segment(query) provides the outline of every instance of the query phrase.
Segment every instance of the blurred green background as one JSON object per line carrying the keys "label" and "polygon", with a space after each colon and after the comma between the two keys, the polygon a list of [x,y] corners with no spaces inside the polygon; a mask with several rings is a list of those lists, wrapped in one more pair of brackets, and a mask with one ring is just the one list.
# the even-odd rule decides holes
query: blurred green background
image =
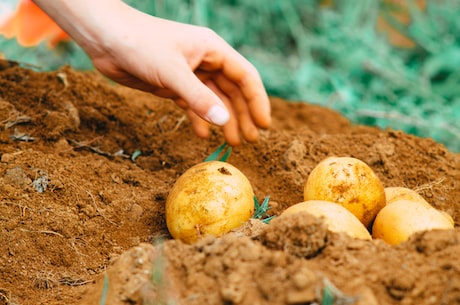
{"label": "blurred green background", "polygon": [[[412,20],[406,27],[391,15],[399,9],[387,1],[367,0],[352,1],[342,0],[321,1],[317,0],[224,0],[220,1],[196,0],[125,0],[133,6],[155,16],[209,27],[218,33],[258,68],[269,94],[294,101],[318,104],[337,110],[356,123],[400,130],[422,137],[430,137],[442,143],[452,151],[460,153],[460,0],[447,0],[427,1],[426,8],[421,10],[414,2],[408,0],[408,15]],[[36,69],[51,70],[66,64],[81,70],[92,69],[91,62],[75,43],[63,43],[51,51],[45,44],[32,48],[22,48],[12,39],[0,38],[0,52],[10,59],[34,65]],[[379,15],[413,42],[413,46],[402,48],[390,43],[385,33],[375,29]],[[1,4],[4,10],[13,5],[18,0],[6,0]]]}

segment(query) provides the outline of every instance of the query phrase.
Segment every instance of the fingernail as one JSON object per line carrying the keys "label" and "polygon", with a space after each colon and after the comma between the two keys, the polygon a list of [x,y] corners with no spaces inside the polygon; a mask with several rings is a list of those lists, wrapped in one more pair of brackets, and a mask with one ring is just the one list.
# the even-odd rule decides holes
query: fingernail
{"label": "fingernail", "polygon": [[214,124],[221,126],[226,124],[230,118],[229,113],[226,108],[221,105],[215,105],[211,107],[206,116],[207,119]]}

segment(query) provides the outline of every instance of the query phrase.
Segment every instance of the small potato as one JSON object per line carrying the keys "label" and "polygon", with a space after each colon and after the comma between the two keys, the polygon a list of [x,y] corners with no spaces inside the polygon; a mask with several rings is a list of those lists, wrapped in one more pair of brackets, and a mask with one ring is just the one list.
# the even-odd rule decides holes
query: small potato
{"label": "small potato", "polygon": [[251,218],[254,212],[254,194],[250,183],[245,175],[235,167],[228,163],[219,161],[210,161],[197,164],[186,171],[175,183],[166,200],[166,223],[169,231],[175,239],[179,239],[187,243],[193,243],[203,236],[208,235],[219,236],[240,226]]}
{"label": "small potato", "polygon": [[350,157],[329,157],[319,163],[311,172],[304,186],[304,200],[324,200],[334,202],[343,206],[352,213],[368,228],[377,214],[386,204],[384,188],[380,180],[370,167],[365,163],[358,159]]}
{"label": "small potato", "polygon": [[[419,194],[415,191],[411,189],[403,187],[387,187],[384,189],[386,198],[386,203],[387,205],[396,201],[401,200],[406,200],[413,201],[428,205],[430,207],[434,207],[428,202]],[[454,221],[451,215],[444,211],[439,211],[451,222],[454,226]]]}
{"label": "small potato", "polygon": [[448,221],[453,225],[451,226],[455,226],[455,222],[452,216],[448,213],[444,211],[440,210],[441,214],[448,219]]}
{"label": "small potato", "polygon": [[411,189],[404,187],[388,187],[384,188],[386,199],[386,204],[389,204],[395,201],[400,200],[407,200],[414,201],[422,203],[425,203],[431,206],[422,196],[415,191]]}
{"label": "small potato", "polygon": [[364,225],[359,220],[359,219],[348,210],[341,205],[332,202],[319,200],[310,200],[293,205],[286,209],[282,214],[293,214],[302,212],[306,212],[318,217],[322,217],[329,229],[334,232],[342,232],[347,234],[352,237],[367,240],[372,240],[371,235]]}
{"label": "small potato", "polygon": [[420,231],[439,229],[452,229],[454,226],[445,215],[438,210],[427,204],[419,202],[407,200],[397,200],[386,206],[378,213],[373,224],[372,231],[372,238],[382,239],[390,244],[395,245],[407,240],[413,234]]}

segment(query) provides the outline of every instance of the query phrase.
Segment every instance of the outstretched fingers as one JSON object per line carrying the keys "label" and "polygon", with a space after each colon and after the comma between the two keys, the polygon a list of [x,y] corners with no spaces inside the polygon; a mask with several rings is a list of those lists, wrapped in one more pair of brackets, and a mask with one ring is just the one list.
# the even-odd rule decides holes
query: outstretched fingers
{"label": "outstretched fingers", "polygon": [[[216,71],[220,71],[220,76],[219,86],[223,87],[222,90],[229,96],[233,97],[238,90],[247,105],[248,112],[258,128],[269,128],[271,121],[271,114],[270,103],[262,81],[255,67],[240,54],[233,49],[229,47],[228,51],[224,53],[218,53],[211,55],[211,59],[208,59],[207,69]],[[226,84],[229,82],[233,84],[232,86]],[[229,81],[224,83],[223,79]],[[215,64],[213,67],[211,63]]]}
{"label": "outstretched fingers", "polygon": [[232,110],[235,115],[235,119],[243,136],[244,139],[250,142],[253,142],[257,140],[259,136],[258,125],[255,121],[255,116],[252,115],[248,104],[239,87],[222,75],[217,75],[214,81],[216,85],[222,93],[226,98],[226,103]]}

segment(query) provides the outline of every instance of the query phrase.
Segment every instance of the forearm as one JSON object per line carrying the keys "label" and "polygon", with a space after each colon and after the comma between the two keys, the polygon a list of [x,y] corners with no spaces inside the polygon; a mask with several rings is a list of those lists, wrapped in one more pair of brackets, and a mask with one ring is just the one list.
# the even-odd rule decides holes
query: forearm
{"label": "forearm", "polygon": [[[120,27],[120,20],[116,17],[126,13],[126,4],[119,0],[47,0],[32,0],[37,5],[44,11],[70,36],[86,51],[91,54],[97,54],[104,51],[104,45],[110,38],[105,34],[118,30],[113,27]],[[111,32],[106,30],[111,28]]]}

